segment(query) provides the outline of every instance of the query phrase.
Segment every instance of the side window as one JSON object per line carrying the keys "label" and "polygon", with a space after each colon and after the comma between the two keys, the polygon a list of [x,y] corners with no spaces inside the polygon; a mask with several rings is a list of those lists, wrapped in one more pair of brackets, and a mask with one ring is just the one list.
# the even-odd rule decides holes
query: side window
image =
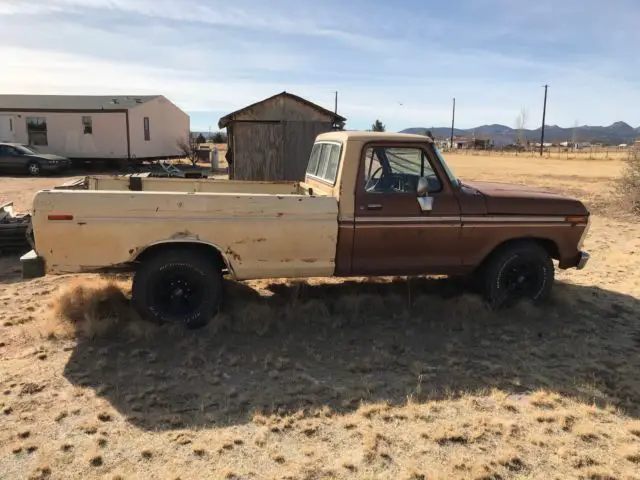
{"label": "side window", "polygon": [[426,177],[429,183],[429,191],[433,193],[440,191],[442,187],[441,182],[430,163],[423,149],[415,147],[391,147],[378,146],[366,148],[364,160],[364,190],[371,193],[414,193],[417,188],[417,184],[420,177]]}
{"label": "side window", "polygon": [[13,150],[11,147],[4,145],[0,145],[0,156],[6,156],[13,155]]}
{"label": "side window", "polygon": [[82,116],[83,132],[85,134],[91,134],[93,133],[92,124],[92,117],[90,116]]}
{"label": "side window", "polygon": [[143,121],[144,133],[144,140],[146,141],[150,141],[150,130],[149,117],[144,117]]}
{"label": "side window", "polygon": [[331,184],[335,184],[340,159],[341,149],[340,145],[332,143],[316,143],[313,148],[306,173]]}
{"label": "side window", "polygon": [[27,117],[26,120],[28,138],[28,142],[30,145],[41,146],[48,146],[47,131],[47,122],[45,117]]}

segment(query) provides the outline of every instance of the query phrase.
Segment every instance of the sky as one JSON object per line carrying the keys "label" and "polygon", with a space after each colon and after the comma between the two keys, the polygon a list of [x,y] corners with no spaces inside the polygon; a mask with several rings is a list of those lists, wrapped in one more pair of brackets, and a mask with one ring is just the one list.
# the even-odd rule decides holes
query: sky
{"label": "sky", "polygon": [[1,92],[31,94],[163,94],[190,115],[192,130],[216,130],[220,116],[285,90],[333,110],[334,92],[339,91],[339,113],[347,118],[348,129],[368,129],[378,117],[393,132],[409,127],[450,126],[452,97],[456,97],[456,127],[467,128],[495,122],[513,127],[522,108],[526,109],[528,129],[541,126],[544,84],[549,84],[547,124],[570,127],[575,124],[608,125],[619,120],[640,127],[640,63],[636,54],[640,39],[640,0],[419,0],[234,0],[0,0],[0,26]]}

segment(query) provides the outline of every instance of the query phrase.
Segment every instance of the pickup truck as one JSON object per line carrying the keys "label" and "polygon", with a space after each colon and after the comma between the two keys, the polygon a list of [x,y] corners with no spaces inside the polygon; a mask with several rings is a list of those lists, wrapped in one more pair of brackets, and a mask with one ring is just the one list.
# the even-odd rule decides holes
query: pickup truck
{"label": "pickup truck", "polygon": [[276,278],[443,275],[471,277],[491,304],[504,305],[523,298],[540,302],[549,296],[554,278],[554,258],[560,269],[583,268],[590,256],[581,249],[590,221],[590,213],[580,201],[539,189],[505,184],[458,180],[430,139],[419,135],[337,131],[318,135],[312,149],[304,182],[255,182],[200,179],[171,179],[128,177],[88,177],[72,188],[37,191],[32,205],[33,251],[23,257],[24,263],[39,264],[36,275],[133,270],[132,304],[146,318],[160,322],[179,322],[190,328],[200,327],[217,313],[222,297],[222,279],[225,274],[237,280]]}

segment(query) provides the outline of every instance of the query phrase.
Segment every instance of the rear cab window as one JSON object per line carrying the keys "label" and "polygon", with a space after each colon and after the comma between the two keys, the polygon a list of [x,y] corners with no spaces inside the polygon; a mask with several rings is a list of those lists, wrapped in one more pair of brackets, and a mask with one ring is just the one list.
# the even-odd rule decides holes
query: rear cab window
{"label": "rear cab window", "polygon": [[329,185],[334,186],[336,181],[337,173],[341,155],[342,148],[341,144],[334,142],[317,142],[313,146],[306,174],[310,178],[320,181]]}

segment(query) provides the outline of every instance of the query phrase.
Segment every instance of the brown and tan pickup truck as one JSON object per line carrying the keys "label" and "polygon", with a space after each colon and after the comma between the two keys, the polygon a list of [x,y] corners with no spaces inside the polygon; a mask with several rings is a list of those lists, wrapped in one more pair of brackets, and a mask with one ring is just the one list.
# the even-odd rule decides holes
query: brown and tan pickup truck
{"label": "brown and tan pickup truck", "polygon": [[580,201],[534,188],[495,183],[469,182],[456,178],[433,143],[425,136],[364,132],[333,132],[319,135],[312,149],[304,182],[252,182],[200,179],[171,179],[124,177],[87,177],[79,189],[46,190],[36,193],[33,205],[33,250],[22,259],[42,266],[40,274],[135,270],[132,302],[142,315],[153,320],[180,322],[191,328],[201,326],[217,312],[222,297],[222,278],[225,273],[238,280],[286,277],[453,275],[474,278],[490,302],[500,304],[525,297],[534,301],[546,299],[554,282],[554,258],[560,269],[583,268],[590,256],[580,249],[589,226],[589,212]]}

